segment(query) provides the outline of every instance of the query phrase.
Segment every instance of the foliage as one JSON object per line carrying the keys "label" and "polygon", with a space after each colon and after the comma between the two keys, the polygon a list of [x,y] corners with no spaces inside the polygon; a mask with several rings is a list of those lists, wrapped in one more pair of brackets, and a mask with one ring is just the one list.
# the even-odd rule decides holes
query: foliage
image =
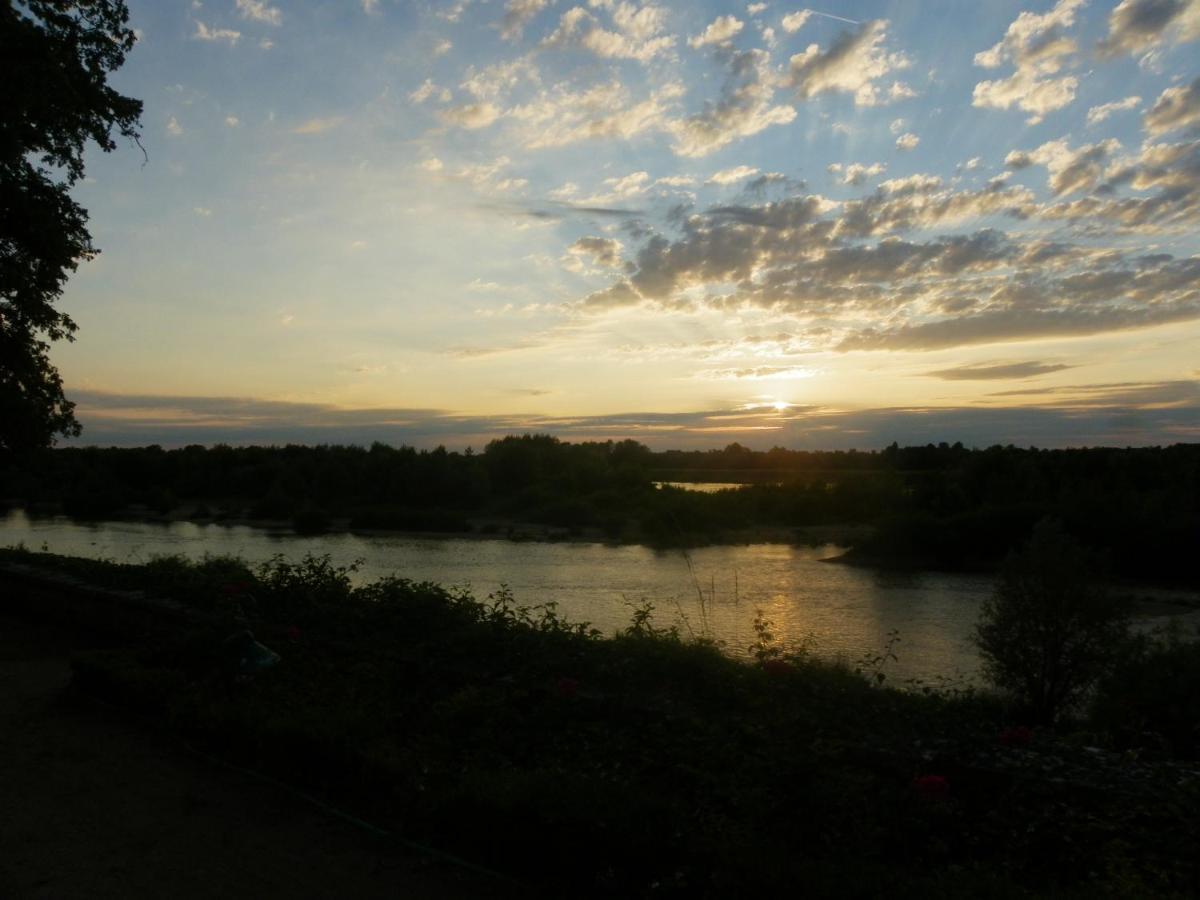
{"label": "foliage", "polygon": [[1090,723],[1099,731],[1108,735],[1120,747],[1157,755],[1167,753],[1176,758],[1200,759],[1200,708],[1195,701],[1200,695],[1200,635],[1170,632],[1165,635],[1144,639],[1099,684],[1091,705]]}
{"label": "foliage", "polygon": [[989,678],[999,687],[1013,694],[1039,722],[1050,722],[1076,702],[1112,666],[1128,645],[1128,606],[1101,588],[1096,561],[1052,520],[1040,522],[1026,547],[1007,561],[994,594],[984,603],[975,637]]}
{"label": "foliage", "polygon": [[115,146],[114,133],[136,141],[142,102],[119,94],[106,83],[109,75],[122,65],[135,40],[124,0],[25,0],[0,7],[0,81],[4,86],[0,127],[0,454],[50,445],[56,434],[79,434],[72,405],[63,395],[61,378],[48,358],[49,342],[71,338],[76,326],[67,314],[53,308],[70,272],[97,253],[86,226],[87,214],[69,195],[69,189],[84,175],[84,150],[89,141],[110,152]]}
{"label": "foliage", "polygon": [[[846,666],[832,666],[802,654],[767,655],[760,666],[744,664],[655,627],[649,605],[636,606],[630,630],[609,640],[560,619],[552,608],[524,608],[506,589],[485,600],[394,577],[356,587],[349,571],[322,559],[276,560],[250,574],[226,561],[119,566],[9,554],[87,575],[179,594],[226,619],[210,632],[164,627],[122,647],[81,657],[75,665],[78,685],[155,714],[211,752],[287,780],[403,834],[547,887],[549,896],[737,896],[805,889],[816,896],[1184,896],[1196,874],[1196,779],[1175,766],[1141,764],[1012,725],[987,698],[923,696],[874,686]],[[252,677],[232,677],[219,666],[222,638],[245,625],[282,657],[279,664]],[[239,611],[201,596],[222,565],[228,566]],[[763,618],[761,644],[775,644]]]}

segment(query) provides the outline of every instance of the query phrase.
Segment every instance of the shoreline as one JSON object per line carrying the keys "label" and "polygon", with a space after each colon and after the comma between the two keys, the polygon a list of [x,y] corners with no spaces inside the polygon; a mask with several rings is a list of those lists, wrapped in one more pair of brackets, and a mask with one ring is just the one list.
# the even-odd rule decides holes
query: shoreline
{"label": "shoreline", "polygon": [[[953,575],[996,576],[1000,566],[975,565],[949,568],[930,562],[874,557],[858,552],[853,544],[874,532],[874,526],[863,524],[844,524],[788,527],[765,526],[727,531],[719,540],[681,545],[664,545],[605,537],[598,529],[581,529],[572,534],[568,529],[512,520],[485,519],[472,521],[472,530],[460,532],[406,530],[350,527],[347,519],[334,520],[329,528],[319,532],[298,532],[289,521],[247,518],[198,519],[183,515],[140,514],[136,511],[104,519],[87,520],[71,517],[60,512],[31,514],[28,509],[16,503],[0,509],[5,516],[19,510],[31,521],[61,519],[80,526],[102,527],[109,523],[138,523],[167,527],[181,522],[203,527],[247,528],[276,536],[307,538],[350,535],[366,538],[389,538],[417,540],[598,545],[613,547],[641,546],[654,551],[690,551],[705,547],[767,545],[820,547],[834,545],[842,552],[816,561],[884,573],[935,573]],[[1126,580],[1109,582],[1109,588],[1128,597],[1136,606],[1135,617],[1175,616],[1186,611],[1200,611],[1200,588],[1168,583]]]}
{"label": "shoreline", "polygon": [[59,510],[31,510],[22,504],[12,503],[6,507],[0,505],[0,518],[19,511],[31,521],[63,519],[80,526],[102,526],[107,523],[131,522],[167,526],[183,522],[197,526],[245,527],[274,534],[307,537],[349,534],[366,537],[403,537],[426,540],[494,540],[515,542],[601,544],[611,546],[642,546],[651,549],[695,549],[707,546],[738,546],[768,544],[820,546],[827,544],[849,547],[873,533],[874,526],[862,523],[844,523],[804,526],[777,526],[765,525],[727,530],[713,540],[666,544],[609,537],[596,527],[569,528],[519,520],[487,517],[467,520],[472,528],[462,531],[410,530],[351,526],[348,517],[333,518],[325,529],[299,532],[290,520],[237,517],[196,517],[182,513],[155,514],[134,509],[95,519],[73,517]]}

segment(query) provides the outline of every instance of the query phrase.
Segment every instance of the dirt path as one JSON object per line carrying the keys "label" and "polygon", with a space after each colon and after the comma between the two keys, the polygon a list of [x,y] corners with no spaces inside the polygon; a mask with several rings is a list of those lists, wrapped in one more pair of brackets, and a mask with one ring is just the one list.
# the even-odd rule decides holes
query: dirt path
{"label": "dirt path", "polygon": [[483,876],[414,855],[387,838],[375,837],[285,792],[193,756],[171,738],[150,732],[129,718],[69,692],[69,654],[90,645],[87,639],[0,613],[0,898],[212,898],[216,897],[357,898],[482,898],[507,896],[512,892]]}

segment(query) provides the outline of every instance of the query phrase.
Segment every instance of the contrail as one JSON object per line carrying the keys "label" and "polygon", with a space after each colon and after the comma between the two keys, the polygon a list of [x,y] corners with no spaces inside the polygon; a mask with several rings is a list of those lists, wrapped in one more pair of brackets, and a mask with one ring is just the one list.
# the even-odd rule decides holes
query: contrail
{"label": "contrail", "polygon": [[854,20],[831,14],[822,12],[809,8],[808,10],[811,14],[851,24],[858,25],[862,25],[861,21]]}

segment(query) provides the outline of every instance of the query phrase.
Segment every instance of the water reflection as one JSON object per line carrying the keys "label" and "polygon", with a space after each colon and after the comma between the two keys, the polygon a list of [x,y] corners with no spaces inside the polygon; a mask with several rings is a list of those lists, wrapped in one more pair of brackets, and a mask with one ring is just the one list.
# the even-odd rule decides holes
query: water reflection
{"label": "water reflection", "polygon": [[662,481],[664,482],[652,482],[657,488],[668,487],[703,493],[714,493],[718,491],[740,489],[751,485],[744,483],[698,482],[676,482]]}
{"label": "water reflection", "polygon": [[87,525],[61,518],[32,520],[18,509],[0,521],[0,546],[23,543],[31,549],[124,562],[143,562],[157,555],[177,554],[192,558],[229,553],[257,563],[279,554],[295,560],[307,553],[328,554],[337,565],[362,564],[355,577],[360,583],[387,574],[469,588],[482,597],[505,584],[522,604],[558,602],[560,611],[573,621],[585,620],[608,633],[629,623],[631,604],[653,602],[658,625],[678,624],[684,633],[707,634],[723,642],[729,653],[744,654],[754,641],[754,612],[761,608],[779,639],[797,646],[810,637],[819,653],[855,661],[883,650],[892,631],[899,631],[898,661],[885,668],[891,679],[974,676],[979,664],[969,641],[981,601],[991,592],[992,580],[986,576],[874,571],[821,561],[842,552],[835,544],[813,547],[776,544],[706,547],[686,552],[590,543],[543,543],[472,539],[425,539],[394,535],[339,534],[312,536],[216,524],[115,522]]}

